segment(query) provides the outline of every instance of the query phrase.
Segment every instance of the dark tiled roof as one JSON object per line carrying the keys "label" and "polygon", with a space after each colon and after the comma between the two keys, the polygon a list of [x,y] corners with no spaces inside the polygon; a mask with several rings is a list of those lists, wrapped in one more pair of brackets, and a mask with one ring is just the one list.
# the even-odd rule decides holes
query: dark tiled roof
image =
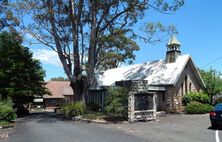
{"label": "dark tiled roof", "polygon": [[64,95],[74,95],[72,88],[70,86],[70,82],[68,81],[48,81],[46,84],[46,88],[48,88],[48,89],[51,93],[51,95],[44,95],[43,98],[64,98]]}

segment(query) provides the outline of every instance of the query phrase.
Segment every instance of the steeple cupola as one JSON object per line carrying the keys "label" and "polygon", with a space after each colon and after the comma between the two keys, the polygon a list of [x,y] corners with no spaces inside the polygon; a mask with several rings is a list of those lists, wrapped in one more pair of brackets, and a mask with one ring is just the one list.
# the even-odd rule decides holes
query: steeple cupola
{"label": "steeple cupola", "polygon": [[181,55],[180,47],[181,43],[176,39],[175,35],[173,35],[168,42],[166,46],[167,46],[166,59],[166,63],[172,63],[176,61],[177,57]]}

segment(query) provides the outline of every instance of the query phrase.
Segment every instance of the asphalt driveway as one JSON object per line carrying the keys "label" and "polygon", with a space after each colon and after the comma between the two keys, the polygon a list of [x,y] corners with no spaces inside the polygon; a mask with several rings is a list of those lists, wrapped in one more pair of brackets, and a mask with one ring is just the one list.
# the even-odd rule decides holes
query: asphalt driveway
{"label": "asphalt driveway", "polygon": [[207,114],[203,115],[190,115],[179,114],[175,115],[169,115],[158,120],[154,122],[155,121],[146,122],[142,122],[130,124],[107,125],[100,125],[101,127],[105,127],[108,129],[116,130],[120,130],[125,133],[130,135],[137,136],[152,142],[218,142],[219,138],[221,138],[222,140],[222,131],[213,130],[210,126],[209,116]]}
{"label": "asphalt driveway", "polygon": [[75,122],[63,119],[58,117],[52,113],[43,113],[41,114],[34,114],[30,116],[24,118],[18,119],[18,121],[15,129],[9,134],[9,138],[5,139],[4,142],[219,142],[222,137],[222,131],[215,130],[211,129],[209,120],[208,115],[169,115],[160,119],[156,121],[134,123],[120,124],[101,124],[85,123]]}
{"label": "asphalt driveway", "polygon": [[18,119],[15,129],[9,134],[9,138],[5,139],[4,142],[146,142],[143,139],[135,136],[131,136],[123,132],[99,127],[95,124],[89,124],[70,121],[69,121],[59,118],[52,113],[44,113],[40,114],[34,114],[30,116],[24,118]]}

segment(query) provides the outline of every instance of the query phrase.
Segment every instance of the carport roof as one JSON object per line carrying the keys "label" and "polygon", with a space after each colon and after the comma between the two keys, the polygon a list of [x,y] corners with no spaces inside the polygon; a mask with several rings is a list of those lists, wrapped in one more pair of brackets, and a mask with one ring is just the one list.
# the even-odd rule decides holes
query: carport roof
{"label": "carport roof", "polygon": [[64,98],[65,94],[66,96],[69,95],[74,95],[72,88],[70,86],[70,82],[68,81],[49,81],[46,83],[46,87],[51,93],[51,95],[44,95],[43,98]]}

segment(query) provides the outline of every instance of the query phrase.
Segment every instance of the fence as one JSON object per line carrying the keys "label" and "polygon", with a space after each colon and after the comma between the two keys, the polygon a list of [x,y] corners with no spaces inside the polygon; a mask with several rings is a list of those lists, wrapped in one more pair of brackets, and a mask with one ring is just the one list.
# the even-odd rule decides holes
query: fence
{"label": "fence", "polygon": [[108,94],[107,95],[107,90],[105,89],[101,89],[99,90],[89,90],[89,94],[87,99],[87,103],[91,103],[92,102],[96,104],[100,105],[101,109],[104,110],[105,104],[105,98]]}

